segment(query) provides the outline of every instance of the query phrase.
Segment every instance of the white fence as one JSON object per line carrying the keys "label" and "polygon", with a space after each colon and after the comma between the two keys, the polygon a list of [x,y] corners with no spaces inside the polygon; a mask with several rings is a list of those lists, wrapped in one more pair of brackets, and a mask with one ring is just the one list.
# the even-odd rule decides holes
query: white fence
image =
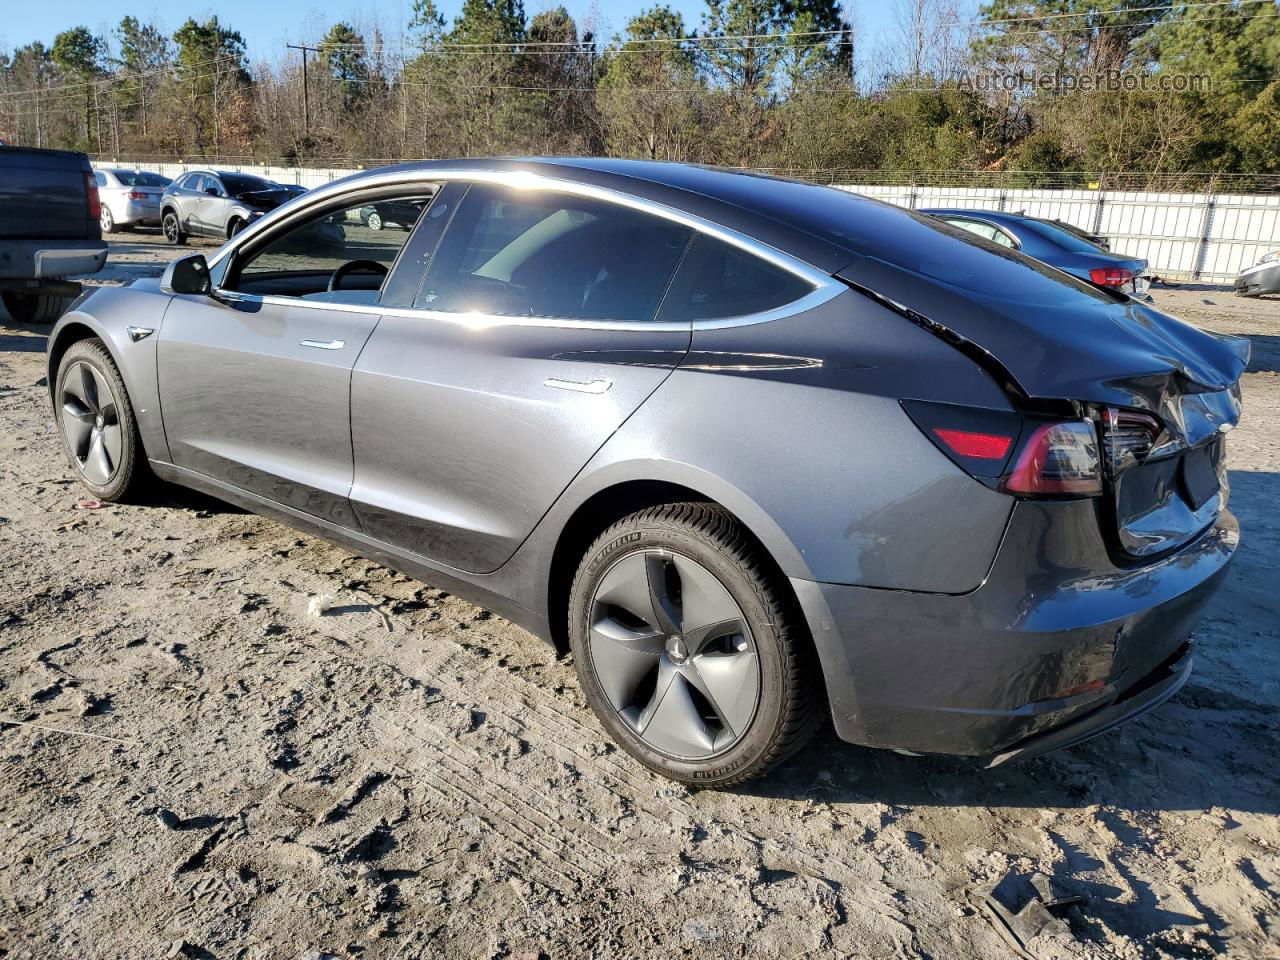
{"label": "white fence", "polygon": [[[1148,260],[1152,273],[1167,278],[1227,282],[1280,244],[1280,195],[1180,194],[1075,190],[972,188],[843,185],[839,188],[914,209],[944,207],[1000,210],[1059,220],[1110,238],[1112,251]],[[256,165],[213,164],[213,168],[254,174],[279,182],[313,188],[356,172],[345,168],[310,168]],[[141,163],[136,167],[174,177],[191,169],[208,169],[207,165],[180,163]],[[106,167],[136,166],[126,162],[96,164]]]}

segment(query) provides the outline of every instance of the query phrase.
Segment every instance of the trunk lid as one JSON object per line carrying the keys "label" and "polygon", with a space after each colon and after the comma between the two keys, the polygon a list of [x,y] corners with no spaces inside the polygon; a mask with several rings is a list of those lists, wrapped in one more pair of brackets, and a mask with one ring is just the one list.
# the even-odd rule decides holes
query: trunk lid
{"label": "trunk lid", "polygon": [[1187,542],[1212,522],[1225,505],[1227,493],[1222,437],[1240,418],[1239,379],[1250,357],[1247,340],[1210,333],[1170,317],[1143,303],[1113,295],[1069,277],[1015,251],[953,239],[932,229],[917,246],[902,238],[886,243],[883,256],[863,256],[838,272],[839,278],[912,314],[987,366],[1022,403],[1034,406],[1036,401],[1076,401],[1097,417],[1105,446],[1105,409],[1118,407],[1147,412],[1158,419],[1160,428],[1137,458],[1121,463],[1113,457],[1107,486],[1112,506],[1111,538],[1122,552],[1138,559],[1160,554]]}

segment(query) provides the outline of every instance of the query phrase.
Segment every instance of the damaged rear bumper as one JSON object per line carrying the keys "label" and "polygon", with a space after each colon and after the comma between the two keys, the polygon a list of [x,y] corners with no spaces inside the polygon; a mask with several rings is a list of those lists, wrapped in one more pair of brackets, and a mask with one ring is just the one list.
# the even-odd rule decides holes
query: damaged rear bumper
{"label": "damaged rear bumper", "polygon": [[988,757],[997,762],[1039,754],[1080,742],[1163,702],[1184,683],[1192,666],[1187,640],[1227,570],[1238,543],[1238,526],[1229,511],[1184,548],[1155,562],[1129,567],[1112,565],[1100,535],[1093,504],[1086,502],[1019,501],[992,568],[982,586],[964,595],[925,594],[792,580],[821,659],[835,727],[842,740],[908,752]]}

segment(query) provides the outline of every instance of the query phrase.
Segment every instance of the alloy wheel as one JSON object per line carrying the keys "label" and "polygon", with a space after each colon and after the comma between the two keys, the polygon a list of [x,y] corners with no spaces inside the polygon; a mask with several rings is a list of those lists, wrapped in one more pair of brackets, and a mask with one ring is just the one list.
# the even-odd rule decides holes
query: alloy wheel
{"label": "alloy wheel", "polygon": [[61,424],[68,446],[80,470],[91,483],[100,486],[108,485],[120,465],[123,451],[123,436],[116,399],[103,375],[88,363],[77,362],[71,366],[63,380],[61,402]]}
{"label": "alloy wheel", "polygon": [[367,221],[367,226],[372,230],[377,231],[382,229],[383,223],[379,214],[375,212],[371,212],[368,216]]}
{"label": "alloy wheel", "polygon": [[163,218],[163,232],[166,240],[175,244],[179,236],[179,225],[176,216],[169,214]]}
{"label": "alloy wheel", "polygon": [[699,562],[672,551],[654,549],[629,554],[612,565],[601,578],[591,602],[588,641],[593,669],[608,700],[625,724],[651,748],[680,759],[705,759],[728,750],[747,732],[756,711],[760,687],[760,669],[756,646],[741,608],[718,578]]}
{"label": "alloy wheel", "polygon": [[104,203],[101,207],[100,216],[100,231],[105,234],[112,232],[114,227],[114,220],[109,208]]}

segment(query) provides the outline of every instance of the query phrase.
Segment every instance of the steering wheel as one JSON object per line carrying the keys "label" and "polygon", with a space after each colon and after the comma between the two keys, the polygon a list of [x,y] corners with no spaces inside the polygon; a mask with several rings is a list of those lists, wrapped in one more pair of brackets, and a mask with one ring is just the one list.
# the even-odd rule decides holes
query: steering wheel
{"label": "steering wheel", "polygon": [[327,291],[332,292],[339,290],[342,282],[347,276],[358,269],[368,272],[378,272],[384,277],[390,272],[385,264],[375,261],[363,259],[346,262],[335,269],[328,280]]}

